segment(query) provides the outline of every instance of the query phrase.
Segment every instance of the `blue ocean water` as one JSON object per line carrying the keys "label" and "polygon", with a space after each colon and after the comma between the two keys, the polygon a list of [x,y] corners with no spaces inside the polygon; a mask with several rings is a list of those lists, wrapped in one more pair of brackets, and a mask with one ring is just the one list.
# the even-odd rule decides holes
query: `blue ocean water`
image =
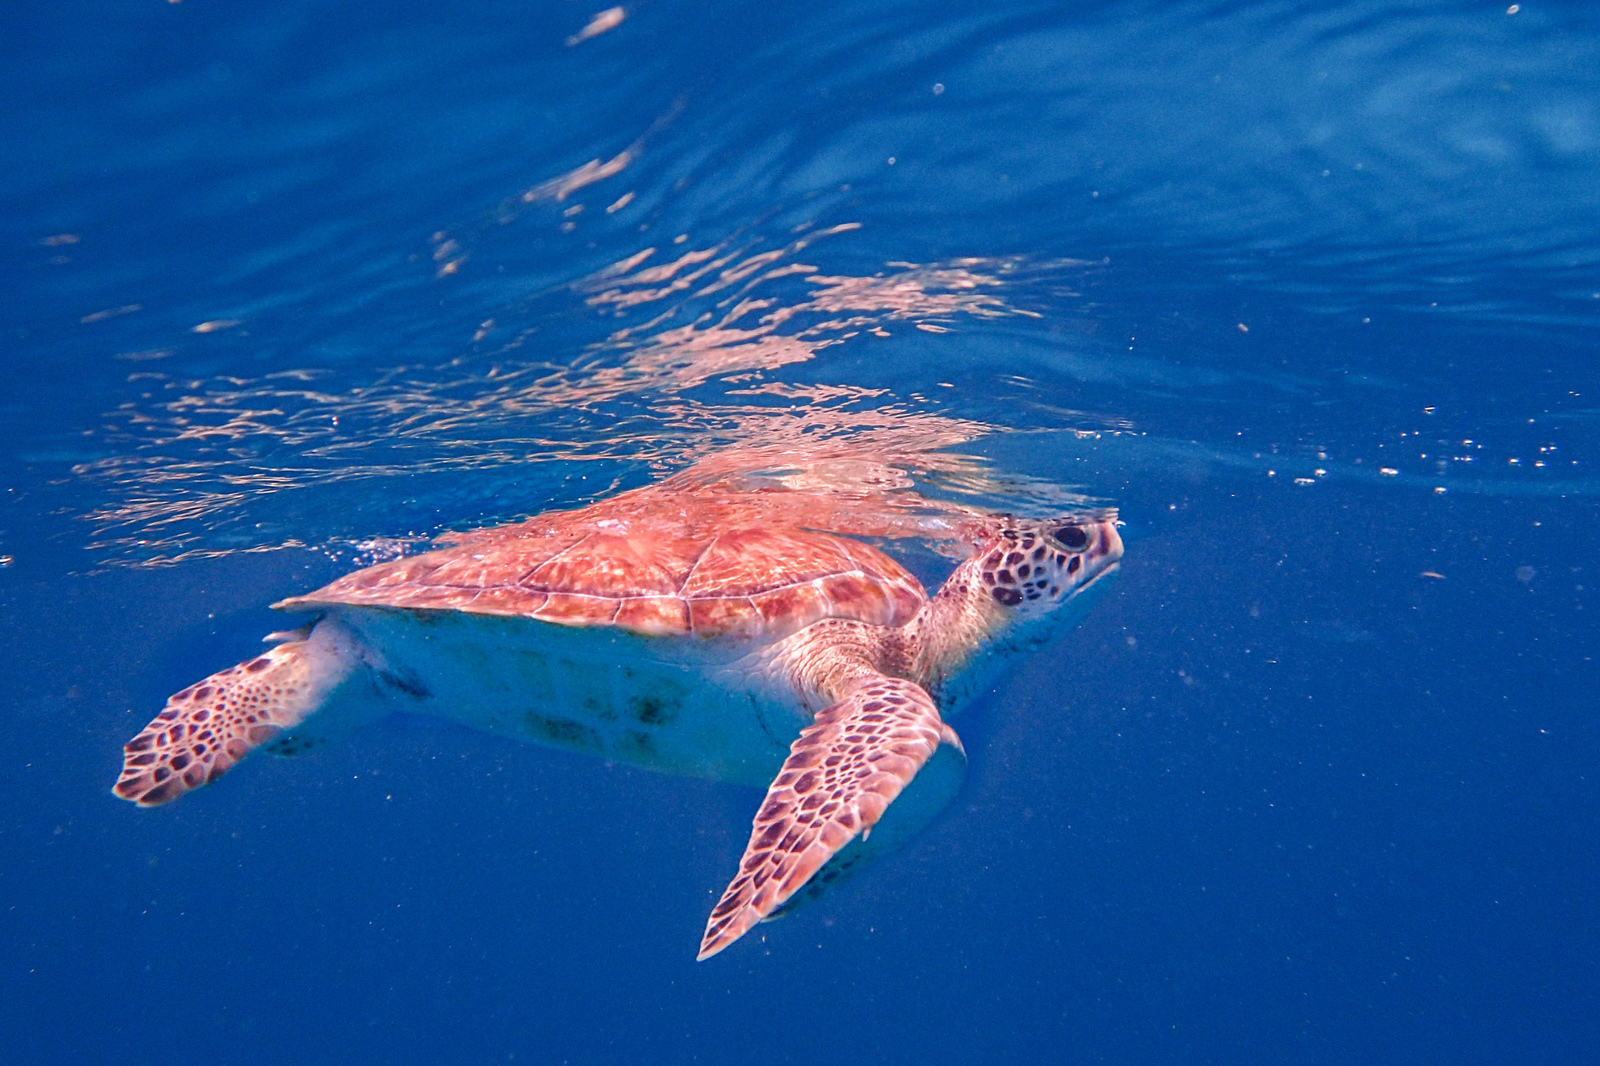
{"label": "blue ocean water", "polygon": [[[0,271],[5,299],[0,597],[8,624],[0,687],[0,1058],[7,1062],[818,1062],[1591,1062],[1600,1052],[1595,595],[1600,450],[1600,20],[1590,4],[1357,2],[628,4],[617,15],[572,3],[64,2],[0,15]],[[249,654],[280,621],[265,605],[452,531],[583,504],[701,466],[806,450],[876,457],[927,498],[1024,513],[1114,505],[1128,545],[1119,583],[1066,640],[1021,663],[958,724],[972,761],[964,793],[915,844],[704,964],[692,961],[707,911],[735,869],[759,792],[604,763],[423,719],[394,718],[314,757],[250,760],[209,789],[150,812],[111,797],[122,746],[174,691]]]}

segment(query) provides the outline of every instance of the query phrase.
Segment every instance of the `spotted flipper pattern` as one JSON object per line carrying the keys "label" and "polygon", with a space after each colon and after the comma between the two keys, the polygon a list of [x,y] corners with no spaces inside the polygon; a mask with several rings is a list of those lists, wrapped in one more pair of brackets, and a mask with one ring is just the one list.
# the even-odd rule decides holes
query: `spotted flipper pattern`
{"label": "spotted flipper pattern", "polygon": [[218,672],[170,697],[165,708],[124,747],[124,766],[113,793],[143,807],[157,806],[218,778],[249,752],[294,727],[320,707],[328,692],[350,671],[343,657],[321,640],[282,643],[258,657]]}
{"label": "spotted flipper pattern", "polygon": [[953,731],[944,724],[928,692],[908,681],[880,676],[856,687],[841,701],[823,710],[792,744],[791,752],[758,813],[738,873],[712,912],[698,956],[701,961],[719,952],[781,906],[856,835],[867,833],[943,742],[960,745]]}

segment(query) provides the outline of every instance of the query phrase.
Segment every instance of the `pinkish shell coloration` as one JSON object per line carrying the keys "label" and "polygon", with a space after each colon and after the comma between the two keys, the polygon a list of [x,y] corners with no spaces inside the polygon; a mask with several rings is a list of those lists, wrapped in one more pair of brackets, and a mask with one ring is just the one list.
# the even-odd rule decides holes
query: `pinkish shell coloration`
{"label": "pinkish shell coloration", "polygon": [[709,533],[675,515],[670,518],[596,521],[592,511],[577,511],[469,534],[453,546],[371,567],[340,579],[315,592],[283,601],[276,606],[296,611],[339,604],[531,618],[568,626],[614,626],[645,635],[739,636],[778,639],[823,618],[842,618],[889,626],[904,626],[927,599],[921,584],[893,559],[869,545],[825,533],[783,528],[732,528]]}

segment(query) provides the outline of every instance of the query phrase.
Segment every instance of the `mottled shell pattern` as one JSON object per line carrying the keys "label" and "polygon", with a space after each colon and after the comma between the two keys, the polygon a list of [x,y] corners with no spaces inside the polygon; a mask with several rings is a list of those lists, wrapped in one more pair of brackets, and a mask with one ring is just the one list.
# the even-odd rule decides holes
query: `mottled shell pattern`
{"label": "mottled shell pattern", "polygon": [[274,605],[290,611],[349,605],[523,617],[569,626],[614,626],[640,634],[779,639],[824,618],[842,618],[889,626],[904,626],[928,598],[917,579],[886,554],[861,542],[803,529],[734,527],[718,531],[671,515],[636,514],[623,518],[599,517],[590,509],[469,535],[453,546],[377,565],[341,578],[321,590]]}

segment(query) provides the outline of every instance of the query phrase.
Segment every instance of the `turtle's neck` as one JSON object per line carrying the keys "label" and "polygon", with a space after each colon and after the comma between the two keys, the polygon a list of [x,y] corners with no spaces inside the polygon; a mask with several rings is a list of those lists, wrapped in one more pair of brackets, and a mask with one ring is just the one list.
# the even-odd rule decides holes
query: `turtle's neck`
{"label": "turtle's neck", "polygon": [[1010,612],[995,603],[978,577],[978,562],[971,560],[960,565],[903,628],[884,627],[849,619],[823,619],[778,642],[765,657],[776,674],[801,692],[804,705],[814,712],[838,700],[862,681],[885,676],[906,678],[923,687],[943,706],[947,697],[960,698],[967,686],[948,687],[947,682],[960,676],[978,651],[1009,624]]}
{"label": "turtle's neck", "polygon": [[909,678],[924,687],[943,707],[951,693],[947,682],[964,671],[980,648],[1010,623],[1009,612],[994,601],[980,580],[977,559],[962,563],[904,629],[904,642],[912,664]]}

